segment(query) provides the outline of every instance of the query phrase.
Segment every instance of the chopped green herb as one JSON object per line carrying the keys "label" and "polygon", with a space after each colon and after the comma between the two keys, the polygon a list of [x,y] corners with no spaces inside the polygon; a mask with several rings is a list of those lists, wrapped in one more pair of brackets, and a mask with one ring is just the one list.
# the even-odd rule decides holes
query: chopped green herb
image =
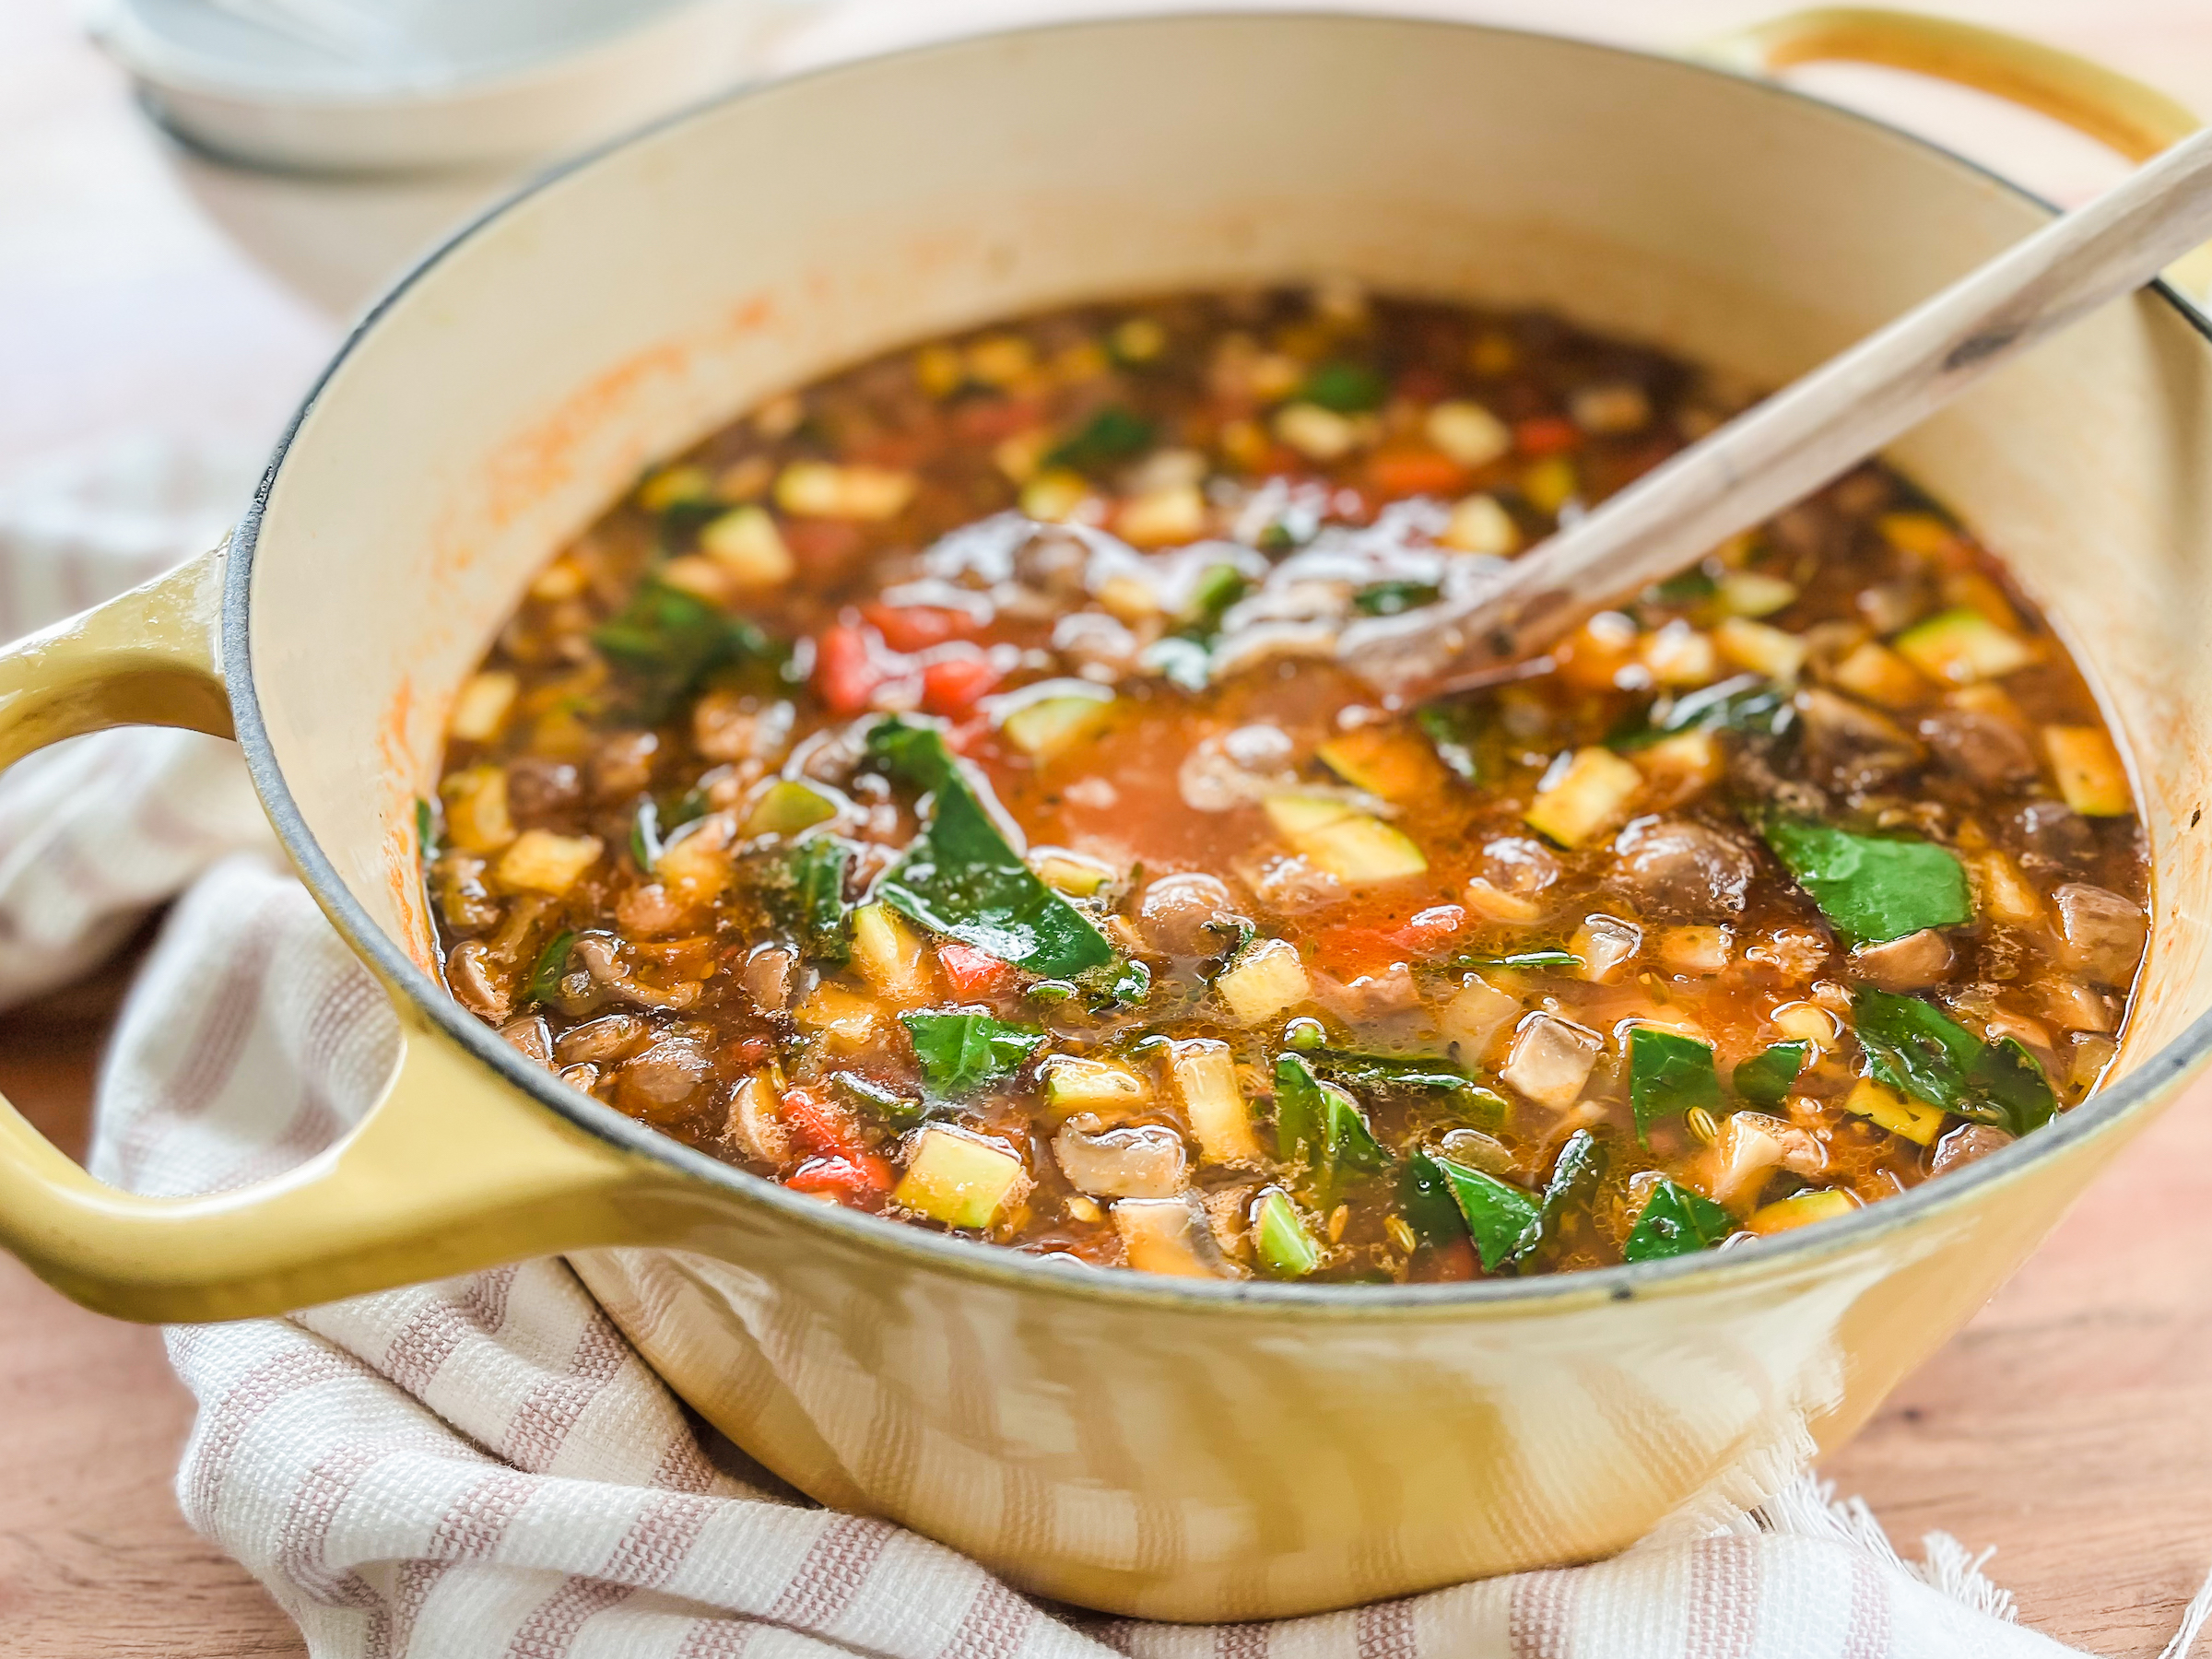
{"label": "chopped green herb", "polygon": [[1323,1264],[1326,1253],[1309,1230],[1291,1197],[1279,1187],[1270,1187],[1262,1194],[1253,1213],[1253,1239],[1261,1265],[1271,1277],[1298,1278],[1309,1276]]}
{"label": "chopped green herb", "polygon": [[1066,980],[1040,980],[1028,986],[1024,994],[1028,999],[1047,1004],[1064,1003],[1077,994],[1078,987]]}
{"label": "chopped green herb", "polygon": [[911,1128],[926,1120],[930,1113],[926,1103],[903,1095],[858,1074],[847,1071],[831,1073],[830,1081],[850,1100],[873,1111],[896,1128]]}
{"label": "chopped green herb", "polygon": [[636,589],[623,610],[597,629],[593,641],[619,673],[640,716],[651,722],[661,719],[714,669],[737,662],[779,663],[788,654],[754,625],[729,616],[693,594],[650,575]]}
{"label": "chopped green herb", "polygon": [[1534,1242],[1541,1229],[1542,1206],[1536,1197],[1519,1187],[1442,1157],[1431,1154],[1465,1223],[1486,1274],[1517,1260]]}
{"label": "chopped green herb", "polygon": [[1381,406],[1388,390],[1383,377],[1374,369],[1359,362],[1339,359],[1318,365],[1309,373],[1299,393],[1300,398],[1335,411],[1347,414],[1373,410]]}
{"label": "chopped green herb", "polygon": [[1500,956],[1478,955],[1461,955],[1453,959],[1453,966],[1463,969],[1491,968],[1528,971],[1559,971],[1576,969],[1582,965],[1581,959],[1569,950],[1559,947],[1546,947],[1538,949]]}
{"label": "chopped green herb", "polygon": [[640,798],[634,812],[629,837],[629,845],[633,860],[641,873],[650,874],[654,870],[664,849],[657,805],[649,794]]}
{"label": "chopped green herb", "polygon": [[1735,1093],[1754,1104],[1771,1108],[1780,1104],[1811,1057],[1814,1046],[1807,1041],[1794,1041],[1774,1044],[1735,1067],[1731,1083]]}
{"label": "chopped green herb", "polygon": [[553,935],[536,957],[526,985],[525,1001],[548,1002],[556,996],[577,935],[573,930],[561,930]]}
{"label": "chopped green herb", "polygon": [[1796,718],[1791,694],[1760,677],[1747,674],[1654,704],[1635,721],[1616,731],[1606,741],[1614,749],[1638,749],[1690,731],[1713,730],[1780,735],[1790,730]]}
{"label": "chopped green herb", "polygon": [[1156,428],[1152,422],[1120,406],[1108,406],[1095,413],[1084,427],[1046,453],[1042,464],[1049,467],[1066,467],[1091,474],[1135,457],[1151,446]]}
{"label": "chopped green herb", "polygon": [[895,865],[877,881],[875,895],[933,932],[949,935],[1035,974],[1068,979],[1115,959],[1112,947],[1090,921],[1030,871],[984,804],[982,783],[958,765],[937,730],[908,724],[895,716],[878,723],[867,735],[868,753],[889,774],[934,796],[927,821]]}
{"label": "chopped green herb", "polygon": [[910,1037],[929,1088],[947,1099],[961,1097],[1017,1069],[1046,1041],[1042,1030],[1006,1024],[982,1012],[964,1010],[947,1012],[913,1012],[899,1016]]}
{"label": "chopped green herb", "polygon": [[1136,959],[1118,959],[1103,971],[1092,971],[1092,975],[1104,981],[1090,1001],[1093,1012],[1104,1012],[1135,1006],[1143,1003],[1151,991],[1152,976],[1147,964]]}
{"label": "chopped green herb", "polygon": [[1632,1029],[1630,1041],[1630,1098],[1640,1140],[1647,1136],[1650,1124],[1663,1118],[1679,1115],[1698,1107],[1718,1111],[1722,1103],[1712,1046],[1704,1041],[1655,1028],[1641,1026]]}
{"label": "chopped green herb", "polygon": [[1558,1155],[1543,1194],[1539,1231],[1543,1238],[1556,1238],[1559,1223],[1571,1206],[1586,1205],[1602,1181],[1609,1159],[1606,1147],[1589,1129],[1582,1129],[1571,1135]]}
{"label": "chopped green herb", "polygon": [[2055,1111],[2055,1096],[2038,1062],[2015,1038],[1988,1045],[1923,998],[1861,988],[1853,994],[1853,1031],[1866,1053],[1875,1080],[1944,1112],[2023,1134],[2047,1122]]}
{"label": "chopped green herb", "polygon": [[414,804],[419,858],[427,862],[436,855],[436,827],[434,810],[429,801],[421,797],[417,797]]}
{"label": "chopped green herb", "polygon": [[1624,1246],[1624,1260],[1634,1263],[1694,1253],[1719,1244],[1735,1230],[1733,1218],[1720,1205],[1663,1176],[1656,1182]]}
{"label": "chopped green herb", "polygon": [[1416,724],[1431,743],[1441,761],[1462,782],[1476,785],[1495,780],[1503,770],[1496,725],[1488,701],[1480,700],[1461,700],[1423,704],[1416,712]]}
{"label": "chopped green herb", "polygon": [[1379,1173],[1389,1167],[1390,1158],[1375,1137],[1357,1102],[1340,1088],[1321,1081],[1304,1058],[1292,1053],[1279,1055],[1275,1067],[1277,1156],[1285,1163],[1302,1163],[1311,1174],[1313,1190],[1325,1200],[1342,1171]]}
{"label": "chopped green herb", "polygon": [[1502,1122],[1509,1111],[1506,1101],[1444,1058],[1388,1056],[1315,1047],[1307,1050],[1307,1058],[1315,1072],[1328,1081],[1362,1095],[1441,1094],[1478,1121],[1493,1124]]}
{"label": "chopped green herb", "polygon": [[1962,924],[1972,920],[1972,906],[1965,872],[1958,858],[1946,848],[1924,840],[1864,836],[1805,819],[1771,815],[1759,825],[1770,847],[1849,945],[1884,943],[1925,929]]}
{"label": "chopped green herb", "polygon": [[1203,642],[1211,641],[1219,631],[1224,615],[1244,594],[1249,584],[1243,572],[1233,564],[1220,563],[1207,567],[1199,578],[1184,611],[1180,633],[1184,639]]}
{"label": "chopped green herb", "polygon": [[1372,616],[1393,616],[1432,604],[1441,596],[1441,589],[1433,583],[1399,580],[1373,583],[1358,591],[1353,596],[1354,606],[1363,614]]}

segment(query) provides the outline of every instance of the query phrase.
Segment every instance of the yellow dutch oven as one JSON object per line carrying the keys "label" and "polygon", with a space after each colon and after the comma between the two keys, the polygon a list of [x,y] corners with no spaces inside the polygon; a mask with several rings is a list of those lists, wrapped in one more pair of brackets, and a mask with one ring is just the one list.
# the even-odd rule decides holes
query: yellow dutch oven
{"label": "yellow dutch oven", "polygon": [[[1926,144],[1739,73],[1533,34],[1374,17],[1230,15],[1073,25],[936,46],[768,87],[689,113],[537,185],[427,262],[363,324],[307,401],[229,547],[0,657],[0,760],[72,734],[132,721],[235,733],[278,834],[330,919],[391,992],[406,1040],[389,1092],[353,1138],[277,1182],[195,1200],[149,1201],[96,1184],[10,1112],[0,1112],[0,1238],[45,1278],[89,1306],[139,1320],[226,1320],[563,1250],[647,1359],[735,1441],[819,1500],[904,1522],[1044,1594],[1135,1616],[1203,1620],[1295,1614],[1620,1548],[1665,1521],[1759,1500],[1818,1449],[1838,1443],[1989,1295],[2206,1055],[2212,731],[2212,343],[2169,293],[2150,292],[2088,321],[1912,436],[1894,457],[1996,547],[2067,634],[2132,752],[2158,876],[2151,954],[2113,1086],[1997,1156],[1853,1217],[1720,1255],[1520,1282],[1339,1288],[1082,1273],[822,1205],[688,1151],[530,1065],[441,992],[418,874],[412,800],[433,786],[447,702],[541,560],[639,474],[758,398],[913,338],[1074,299],[1329,274],[1490,304],[1541,304],[1771,383],[1786,380],[2034,228],[2050,208]],[[2014,94],[2144,156],[2192,124],[2175,105],[2057,55],[1958,26],[1833,11],[1791,19],[1733,42],[1737,69],[1839,54],[1920,67]]]}

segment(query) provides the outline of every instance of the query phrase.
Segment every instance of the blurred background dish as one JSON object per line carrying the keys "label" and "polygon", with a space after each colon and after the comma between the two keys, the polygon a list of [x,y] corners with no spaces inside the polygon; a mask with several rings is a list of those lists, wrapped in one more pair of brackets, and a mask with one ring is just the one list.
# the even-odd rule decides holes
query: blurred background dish
{"label": "blurred background dish", "polygon": [[765,49],[810,0],[98,0],[89,20],[94,37],[130,75],[139,105],[166,137],[166,159],[199,206],[256,259],[319,307],[350,313],[440,235],[531,171],[758,73]]}

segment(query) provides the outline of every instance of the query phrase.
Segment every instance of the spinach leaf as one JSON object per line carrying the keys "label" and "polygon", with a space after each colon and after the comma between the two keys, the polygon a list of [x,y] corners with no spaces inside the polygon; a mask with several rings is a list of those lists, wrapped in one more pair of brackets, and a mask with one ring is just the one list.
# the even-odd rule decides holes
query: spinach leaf
{"label": "spinach leaf", "polygon": [[1401,1212],[1419,1241],[1431,1245],[1444,1243],[1460,1237],[1465,1227],[1441,1165],[1443,1160],[1429,1151],[1417,1151],[1409,1158],[1401,1175],[1398,1196]]}
{"label": "spinach leaf", "polygon": [[1779,1106],[1812,1055],[1812,1043],[1793,1040],[1772,1045],[1735,1068],[1731,1082],[1735,1093],[1755,1104],[1767,1107]]}
{"label": "spinach leaf", "polygon": [[900,1015],[930,1089],[947,1098],[958,1098],[1016,1070],[1046,1041],[1042,1030],[1006,1024],[977,1010],[913,1012]]}
{"label": "spinach leaf", "polygon": [[1487,1173],[1459,1164],[1446,1158],[1430,1155],[1465,1223],[1486,1274],[1516,1260],[1535,1241],[1541,1226],[1541,1204],[1532,1194]]}
{"label": "spinach leaf", "polygon": [[1182,625],[1177,631],[1182,639],[1198,642],[1209,641],[1218,633],[1224,615],[1244,594],[1248,585],[1245,574],[1233,564],[1222,563],[1208,566],[1200,576],[1183,613]]}
{"label": "spinach leaf", "polygon": [[1956,855],[1941,846],[1924,840],[1865,836],[1801,818],[1771,814],[1759,826],[1770,847],[1849,945],[1885,943],[1925,929],[1961,924],[1972,920],[1972,905],[1964,870]]}
{"label": "spinach leaf", "polygon": [[1070,978],[1114,959],[1113,949],[1093,924],[1030,870],[985,806],[978,782],[958,766],[938,730],[907,724],[894,716],[877,724],[868,734],[867,751],[888,773],[935,796],[928,821],[894,866],[877,880],[874,894],[928,930],[953,937],[1044,978]]}
{"label": "spinach leaf", "polygon": [[1716,1112],[1722,1105],[1712,1045],[1700,1041],[1658,1029],[1641,1026],[1632,1029],[1630,1041],[1630,1096],[1640,1141],[1646,1137],[1650,1124],[1662,1118],[1682,1114],[1696,1107]]}
{"label": "spinach leaf", "polygon": [[548,1002],[556,996],[577,935],[574,931],[564,929],[555,934],[536,957],[526,985],[525,997],[529,1001]]}
{"label": "spinach leaf", "polygon": [[1048,467],[1066,467],[1088,474],[1136,457],[1151,445],[1156,429],[1153,423],[1117,404],[1099,409],[1082,428],[1046,453],[1042,464]]}
{"label": "spinach leaf", "polygon": [[1780,735],[1790,730],[1796,717],[1790,693],[1756,675],[1743,675],[1652,706],[1639,720],[1617,730],[1606,741],[1614,749],[1639,749],[1689,731],[1714,730]]}
{"label": "spinach leaf", "polygon": [[1924,999],[1861,987],[1853,995],[1854,1033],[1866,1053],[1875,1080],[1947,1112],[2022,1134],[2047,1123],[2055,1111],[2055,1096],[2038,1062],[2016,1038],[1988,1045]]}
{"label": "spinach leaf", "polygon": [[1356,1101],[1341,1088],[1321,1081],[1304,1058],[1293,1053],[1279,1055],[1275,1067],[1277,1157],[1285,1164],[1303,1163],[1311,1174],[1312,1188],[1325,1199],[1343,1171],[1380,1173],[1390,1167],[1390,1157],[1376,1139]]}
{"label": "spinach leaf", "polygon": [[1717,1245],[1735,1230],[1734,1219],[1720,1205],[1663,1176],[1656,1182],[1623,1248],[1624,1260],[1633,1263],[1693,1253]]}
{"label": "spinach leaf", "polygon": [[623,609],[594,630],[594,642],[619,674],[640,717],[653,722],[663,718],[712,670],[737,662],[780,663],[787,653],[753,624],[729,616],[695,595],[649,574],[636,588]]}
{"label": "spinach leaf", "polygon": [[747,870],[759,872],[750,877],[773,918],[794,936],[804,955],[811,959],[841,964],[849,957],[849,912],[842,896],[853,849],[850,843],[830,835],[819,835],[747,862]]}
{"label": "spinach leaf", "polygon": [[629,837],[629,846],[633,860],[641,873],[650,875],[654,869],[664,848],[657,804],[650,795],[641,796],[634,812]]}
{"label": "spinach leaf", "polygon": [[1501,1122],[1509,1110],[1504,1100],[1444,1058],[1387,1056],[1322,1048],[1306,1049],[1305,1057],[1317,1075],[1360,1095],[1443,1095],[1478,1119],[1492,1124]]}
{"label": "spinach leaf", "polygon": [[1441,595],[1441,589],[1434,583],[1396,580],[1376,582],[1359,590],[1353,594],[1354,608],[1368,616],[1394,616],[1434,603]]}
{"label": "spinach leaf", "polygon": [[925,1102],[910,1098],[853,1072],[839,1071],[831,1074],[830,1081],[842,1093],[856,1103],[867,1107],[897,1128],[911,1128],[926,1120],[931,1114]]}
{"label": "spinach leaf", "polygon": [[1503,770],[1495,724],[1487,700],[1463,700],[1426,703],[1416,712],[1416,724],[1430,739],[1440,759],[1459,780],[1475,785],[1495,780]]}
{"label": "spinach leaf", "polygon": [[1298,394],[1302,400],[1347,415],[1379,408],[1388,389],[1382,376],[1371,366],[1340,359],[1316,366],[1308,375]]}

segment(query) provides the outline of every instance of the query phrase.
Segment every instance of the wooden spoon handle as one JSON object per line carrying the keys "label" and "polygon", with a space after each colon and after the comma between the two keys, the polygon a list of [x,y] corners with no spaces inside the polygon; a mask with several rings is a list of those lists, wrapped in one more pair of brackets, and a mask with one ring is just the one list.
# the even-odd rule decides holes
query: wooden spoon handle
{"label": "wooden spoon handle", "polygon": [[2090,203],[2065,215],[1899,319],[1680,453],[1504,569],[1494,587],[1400,617],[1356,620],[1339,637],[1338,657],[1395,702],[1409,703],[1447,689],[1504,678],[1595,610],[1666,576],[1811,493],[1913,427],[1993,368],[2150,279],[2161,267],[2212,236],[2212,130],[2188,137]]}

